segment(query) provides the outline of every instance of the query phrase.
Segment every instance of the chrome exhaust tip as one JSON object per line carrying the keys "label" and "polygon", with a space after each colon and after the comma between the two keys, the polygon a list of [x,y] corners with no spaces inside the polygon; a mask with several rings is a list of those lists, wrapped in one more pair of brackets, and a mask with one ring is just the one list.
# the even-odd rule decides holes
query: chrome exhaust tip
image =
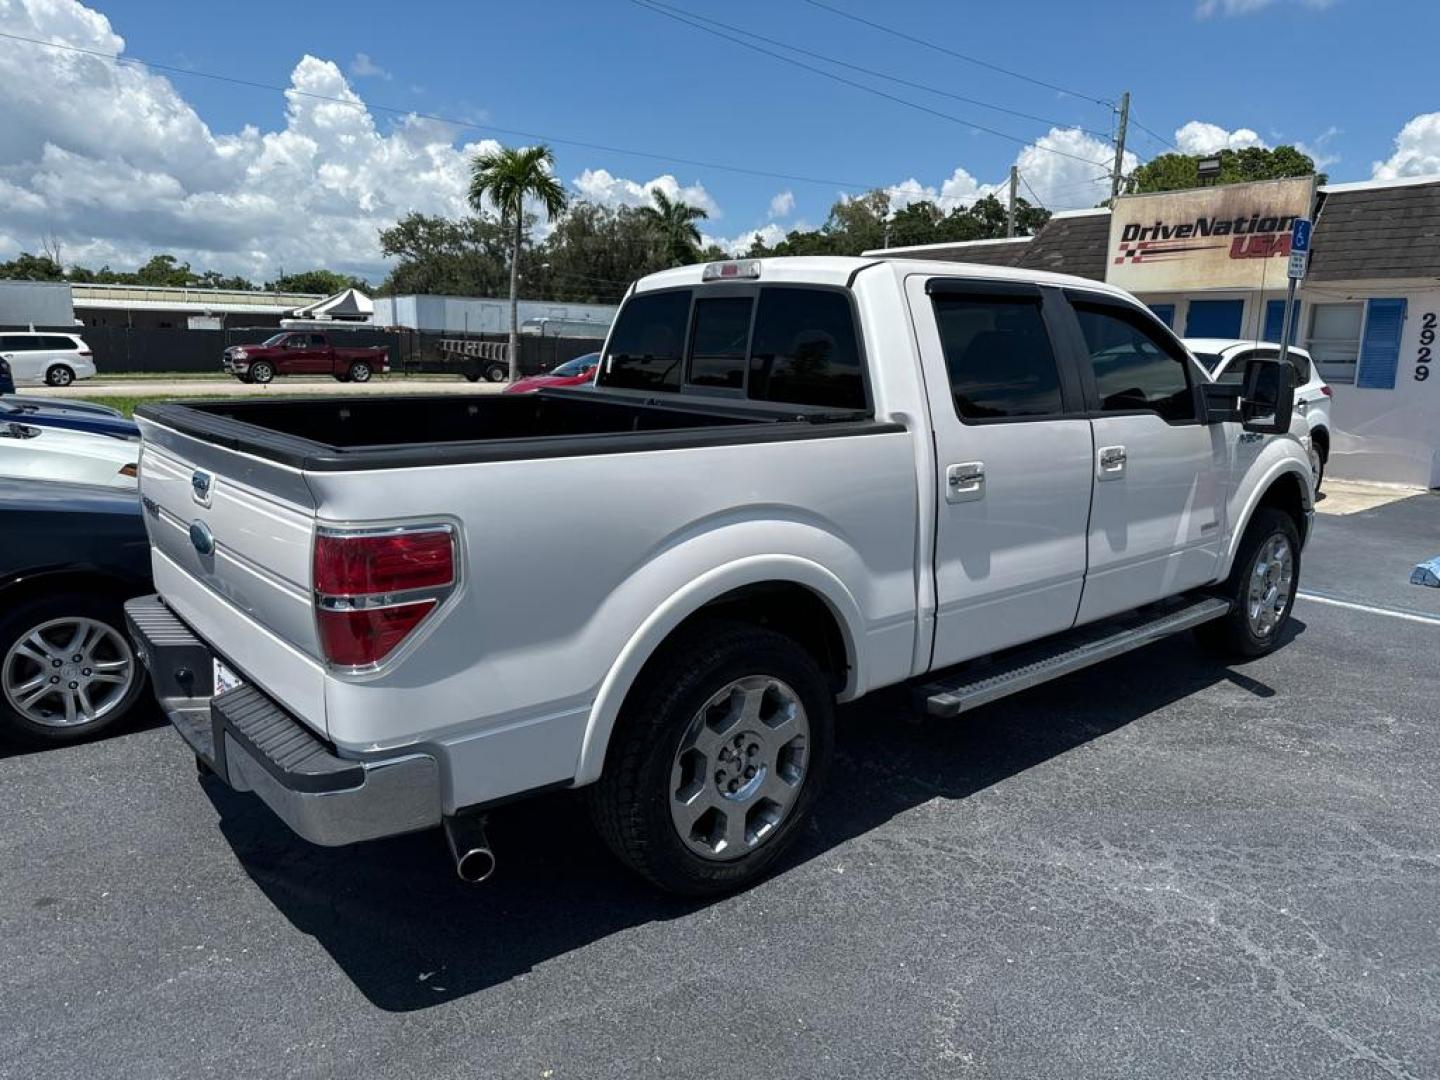
{"label": "chrome exhaust tip", "polygon": [[497,862],[487,840],[484,816],[462,815],[444,818],[444,825],[446,837],[458,875],[462,881],[473,884],[483,882],[493,874]]}

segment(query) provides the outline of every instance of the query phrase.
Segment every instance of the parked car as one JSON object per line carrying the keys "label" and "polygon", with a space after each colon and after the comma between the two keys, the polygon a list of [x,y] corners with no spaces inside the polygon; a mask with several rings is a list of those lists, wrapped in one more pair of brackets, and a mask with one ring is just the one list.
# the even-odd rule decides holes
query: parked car
{"label": "parked car", "polygon": [[16,421],[0,413],[0,477],[25,478],[113,487],[133,493],[136,489],[140,446],[138,442],[108,435],[32,423],[28,418]]}
{"label": "parked car", "polygon": [[[1173,333],[1128,293],[1092,280],[1004,268],[903,260],[807,257],[722,262],[665,271],[637,282],[619,311],[592,390],[546,389],[527,395],[381,397],[141,405],[143,496],[149,505],[157,595],[129,601],[126,611],[164,707],[203,764],[236,789],[253,791],[302,837],[332,846],[444,824],[461,878],[481,880],[495,865],[482,825],[487,806],[553,787],[583,787],[598,832],[625,863],[667,890],[708,895],[754,882],[802,833],[831,761],[834,703],[909,682],[923,710],[948,717],[1188,628],[1227,655],[1262,656],[1283,642],[1312,513],[1309,462],[1289,428],[1293,384],[1276,361],[1253,359],[1246,394],[1208,379]],[[518,553],[543,572],[491,572],[499,550]]]}
{"label": "parked car", "polygon": [[389,371],[388,350],[384,347],[336,347],[327,334],[314,331],[285,331],[271,336],[259,345],[232,346],[225,349],[222,362],[223,370],[246,382],[266,384],[278,375],[329,375],[342,382],[368,382],[373,375]]}
{"label": "parked car", "polygon": [[599,362],[600,353],[596,352],[576,357],[557,366],[549,372],[520,379],[505,389],[502,394],[528,393],[547,388],[582,385],[593,381],[595,369]]}
{"label": "parked car", "polygon": [[44,399],[25,399],[21,402],[12,396],[0,396],[0,423],[19,422],[30,425],[93,433],[121,439],[136,440],[140,438],[138,425],[122,416],[54,408]]}
{"label": "parked car", "polygon": [[100,487],[0,478],[0,619],[0,733],[35,744],[59,744],[93,736],[122,722],[140,699],[146,676],[124,631],[122,601],[149,590],[150,556],[139,503],[133,494]]}
{"label": "parked car", "polygon": [[61,387],[69,385],[76,380],[90,378],[96,374],[92,351],[79,336],[71,333],[6,331],[0,334],[0,358],[6,361],[15,385],[46,385]]}
{"label": "parked car", "polygon": [[[1310,462],[1314,492],[1319,493],[1331,447],[1330,407],[1332,391],[1319,374],[1308,350],[1292,347],[1287,350],[1287,358],[1294,367],[1296,384],[1294,409],[1303,422],[1302,439]],[[1188,338],[1184,341],[1216,382],[1239,387],[1242,383],[1247,363],[1253,358],[1278,358],[1280,347],[1278,343],[1223,339]]]}
{"label": "parked car", "polygon": [[4,357],[0,355],[0,396],[15,394],[16,389],[9,363]]}

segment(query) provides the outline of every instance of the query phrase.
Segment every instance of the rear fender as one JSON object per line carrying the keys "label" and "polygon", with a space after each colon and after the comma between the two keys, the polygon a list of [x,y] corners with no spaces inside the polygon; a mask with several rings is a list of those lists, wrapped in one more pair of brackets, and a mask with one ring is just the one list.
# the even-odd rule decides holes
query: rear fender
{"label": "rear fender", "polygon": [[575,779],[577,786],[595,781],[601,775],[610,736],[625,698],[645,663],[685,619],[716,599],[746,586],[778,582],[797,584],[820,596],[837,620],[845,646],[847,667],[846,684],[840,695],[842,701],[863,693],[868,680],[858,643],[863,640],[864,619],[859,604],[840,579],[823,566],[809,559],[788,555],[756,555],[721,565],[699,576],[658,603],[653,612],[628,639],[601,684],[588,718]]}

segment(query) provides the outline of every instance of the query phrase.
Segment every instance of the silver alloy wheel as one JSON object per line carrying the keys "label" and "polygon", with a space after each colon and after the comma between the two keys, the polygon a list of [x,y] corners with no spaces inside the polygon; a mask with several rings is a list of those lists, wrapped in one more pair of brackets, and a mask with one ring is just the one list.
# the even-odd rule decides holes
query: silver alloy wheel
{"label": "silver alloy wheel", "polygon": [[42,623],[20,637],[8,651],[0,668],[0,687],[8,704],[31,722],[48,727],[74,727],[94,723],[110,714],[125,701],[137,676],[134,654],[122,635],[103,621],[84,617],[64,617]]}
{"label": "silver alloy wheel", "polygon": [[51,386],[62,387],[69,385],[73,380],[73,375],[69,368],[62,365],[58,365],[51,368],[48,373],[47,380]]}
{"label": "silver alloy wheel", "polygon": [[734,680],[711,697],[693,718],[679,744],[671,771],[670,804],[672,823],[687,848],[703,858],[720,861],[735,860],[760,846],[777,831],[795,804],[807,773],[810,733],[808,715],[798,695],[788,684],[771,676],[750,676]]}
{"label": "silver alloy wheel", "polygon": [[264,384],[269,382],[273,377],[273,370],[269,364],[263,362],[252,365],[250,371],[251,378],[255,382]]}
{"label": "silver alloy wheel", "polygon": [[351,368],[349,373],[351,380],[357,383],[361,383],[366,382],[370,379],[371,373],[369,366],[362,363],[357,363]]}
{"label": "silver alloy wheel", "polygon": [[1256,556],[1250,575],[1246,599],[1248,624],[1252,632],[1259,638],[1268,638],[1279,624],[1289,603],[1294,579],[1294,560],[1290,542],[1284,534],[1276,533],[1264,542]]}

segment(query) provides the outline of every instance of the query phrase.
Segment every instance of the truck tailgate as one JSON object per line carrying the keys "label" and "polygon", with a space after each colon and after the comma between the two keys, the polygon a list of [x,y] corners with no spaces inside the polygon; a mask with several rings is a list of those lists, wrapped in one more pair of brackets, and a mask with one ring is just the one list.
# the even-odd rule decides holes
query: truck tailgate
{"label": "truck tailgate", "polygon": [[324,679],[311,596],[311,550],[315,519],[314,502],[302,475],[297,471],[182,434],[142,419],[143,446],[139,484],[151,543],[155,585],[167,604],[206,640],[225,642],[226,662],[303,718],[319,723],[324,716]]}

